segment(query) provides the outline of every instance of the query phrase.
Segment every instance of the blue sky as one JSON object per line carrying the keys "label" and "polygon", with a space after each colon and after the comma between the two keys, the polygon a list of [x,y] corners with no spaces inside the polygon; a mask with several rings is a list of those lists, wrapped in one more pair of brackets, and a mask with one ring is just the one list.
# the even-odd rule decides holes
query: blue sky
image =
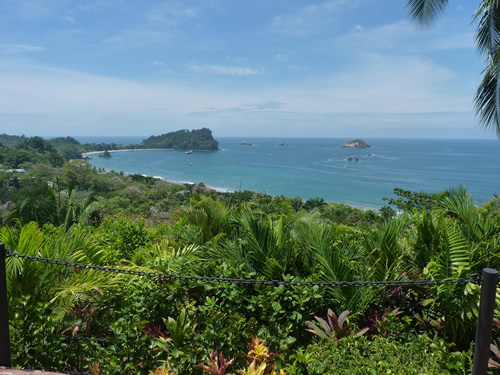
{"label": "blue sky", "polygon": [[49,136],[60,135],[153,135],[181,129],[211,128],[215,136],[348,137],[495,138],[494,132],[482,129],[473,111],[473,96],[480,81],[483,63],[474,46],[474,28],[470,20],[477,4],[469,0],[451,1],[444,16],[430,30],[421,30],[408,20],[405,0],[202,0],[197,1],[73,0],[0,0],[0,133]]}

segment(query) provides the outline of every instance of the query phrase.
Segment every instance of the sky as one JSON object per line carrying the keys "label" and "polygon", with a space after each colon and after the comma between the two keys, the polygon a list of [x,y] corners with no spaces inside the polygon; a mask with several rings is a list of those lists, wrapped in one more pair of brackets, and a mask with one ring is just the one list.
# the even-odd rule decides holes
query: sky
{"label": "sky", "polygon": [[474,111],[473,98],[485,65],[475,48],[472,16],[478,1],[458,0],[449,2],[446,12],[431,28],[423,30],[409,20],[406,0],[202,0],[194,1],[166,0],[0,0],[0,133],[48,136],[151,136],[181,129],[210,128],[215,136],[337,137],[454,138],[496,138],[494,131],[482,128]]}

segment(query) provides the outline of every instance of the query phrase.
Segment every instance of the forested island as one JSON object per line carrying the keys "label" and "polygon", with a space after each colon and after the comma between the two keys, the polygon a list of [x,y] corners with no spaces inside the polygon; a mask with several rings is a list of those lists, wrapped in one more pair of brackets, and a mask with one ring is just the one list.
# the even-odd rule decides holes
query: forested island
{"label": "forested island", "polygon": [[218,142],[213,138],[211,130],[206,128],[195,130],[178,130],[178,131],[156,136],[152,136],[142,141],[141,148],[163,148],[179,150],[198,150],[213,151],[218,150]]}
{"label": "forested island", "polygon": [[[47,140],[37,137],[7,138],[0,147],[0,241],[17,254],[109,267],[141,276],[43,263],[16,257],[7,257],[9,312],[13,366],[94,374],[272,374],[351,374],[354,368],[367,375],[376,363],[377,372],[400,374],[466,374],[470,369],[480,287],[472,282],[435,285],[340,287],[327,284],[339,281],[416,281],[467,278],[487,267],[500,269],[500,200],[498,196],[477,207],[465,189],[457,188],[434,194],[397,189],[380,210],[364,210],[316,198],[310,200],[245,191],[219,193],[201,184],[176,185],[154,178],[95,169],[86,160],[70,160],[69,146],[81,147],[70,138]],[[500,333],[495,329],[492,343],[498,343]],[[168,274],[161,277],[147,277],[145,273]],[[215,277],[223,278],[223,282],[208,281]],[[235,279],[254,280],[236,284]]]}

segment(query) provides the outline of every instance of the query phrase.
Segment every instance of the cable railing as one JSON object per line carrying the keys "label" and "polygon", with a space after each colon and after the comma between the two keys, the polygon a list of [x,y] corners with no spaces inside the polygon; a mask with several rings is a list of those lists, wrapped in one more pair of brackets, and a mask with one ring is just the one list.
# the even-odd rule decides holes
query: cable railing
{"label": "cable railing", "polygon": [[468,278],[463,278],[439,280],[403,280],[381,281],[304,281],[282,280],[268,280],[244,278],[231,278],[202,276],[152,272],[138,271],[130,269],[116,268],[98,265],[91,265],[82,263],[59,260],[28,255],[15,252],[6,248],[6,256],[9,257],[25,259],[38,262],[52,264],[81,270],[90,270],[144,277],[158,278],[161,279],[213,283],[242,284],[267,285],[304,286],[320,286],[343,287],[363,287],[390,286],[394,287],[401,286],[424,286],[460,284],[472,283],[481,284],[481,275],[477,274],[473,274]]}
{"label": "cable railing", "polygon": [[[11,367],[11,361],[6,273],[5,261],[7,257],[17,258],[65,267],[72,268],[79,271],[88,270],[167,280],[176,280],[184,282],[197,282],[206,283],[282,286],[353,287],[388,287],[449,285],[471,283],[481,285],[481,292],[474,351],[472,375],[482,375],[487,373],[494,312],[496,301],[495,299],[499,280],[498,271],[490,268],[483,269],[482,275],[473,274],[468,278],[464,278],[437,280],[395,280],[373,281],[307,281],[285,280],[268,280],[245,278],[235,278],[187,275],[173,273],[151,272],[97,265],[92,265],[83,263],[59,260],[23,254],[5,248],[4,244],[0,242],[0,366]],[[60,335],[67,339],[71,339],[104,342],[103,338],[83,337],[77,337],[66,335]],[[82,372],[71,372],[68,374],[85,374]]]}

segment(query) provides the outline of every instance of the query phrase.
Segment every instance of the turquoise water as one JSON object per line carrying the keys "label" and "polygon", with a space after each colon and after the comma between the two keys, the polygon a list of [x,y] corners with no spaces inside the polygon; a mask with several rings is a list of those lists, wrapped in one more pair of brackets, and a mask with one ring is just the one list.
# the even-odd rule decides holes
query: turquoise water
{"label": "turquoise water", "polygon": [[[221,150],[217,152],[194,152],[188,155],[181,151],[151,151],[113,152],[113,159],[92,158],[91,163],[98,168],[157,176],[176,183],[199,182],[220,190],[248,189],[273,195],[279,194],[307,199],[317,197],[323,198],[327,201],[342,202],[361,207],[378,208],[385,204],[381,197],[393,197],[393,188],[399,187],[416,191],[437,192],[460,184],[464,185],[478,203],[488,200],[496,193],[500,193],[500,141],[494,140],[369,139],[365,139],[372,147],[368,149],[342,149],[342,144],[350,139],[279,138],[218,138]],[[139,143],[143,137],[77,137],[80,142],[98,142]],[[348,156],[359,158],[359,162],[347,161]],[[251,142],[253,146],[240,146],[241,141]],[[283,147],[277,144],[283,142]]]}

